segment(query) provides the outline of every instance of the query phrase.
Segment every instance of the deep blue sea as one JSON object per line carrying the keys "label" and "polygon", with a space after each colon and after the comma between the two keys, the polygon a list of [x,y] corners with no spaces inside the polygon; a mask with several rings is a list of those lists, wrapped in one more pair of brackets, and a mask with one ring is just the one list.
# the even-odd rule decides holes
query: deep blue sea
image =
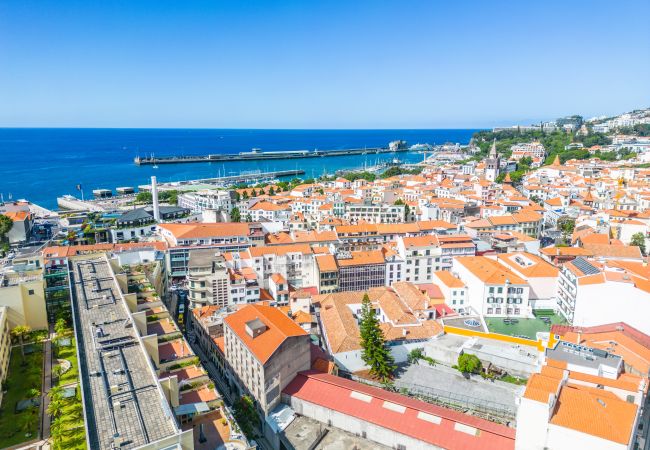
{"label": "deep blue sea", "polygon": [[[152,166],[138,166],[133,163],[133,157],[154,154],[158,156],[177,154],[186,155],[216,153],[236,153],[257,147],[264,151],[285,150],[323,150],[385,146],[392,140],[403,139],[410,145],[417,143],[441,144],[447,142],[467,144],[475,130],[466,129],[396,130],[267,130],[245,129],[64,129],[0,128],[0,192],[6,199],[27,199],[48,208],[56,209],[56,197],[66,194],[79,195],[74,186],[82,184],[87,197],[97,188],[114,189],[119,186],[137,186],[148,182],[153,174],[162,182],[214,177],[258,169],[264,171],[292,169],[304,169],[307,176],[320,176],[325,170],[330,174],[339,169],[360,167],[391,159],[392,155],[359,155],[355,156],[245,162],[203,163]],[[415,153],[400,153],[399,158],[406,162],[420,161],[423,155]]]}

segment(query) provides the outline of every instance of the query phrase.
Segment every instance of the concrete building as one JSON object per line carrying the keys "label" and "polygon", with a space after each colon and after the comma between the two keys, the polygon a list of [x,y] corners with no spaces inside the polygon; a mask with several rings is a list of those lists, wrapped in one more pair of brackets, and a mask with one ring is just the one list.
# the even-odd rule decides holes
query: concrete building
{"label": "concrete building", "polygon": [[[0,385],[3,385],[8,375],[11,350],[11,338],[8,320],[8,308],[5,306],[0,306]],[[0,390],[0,405],[2,404],[3,390]]]}
{"label": "concrete building", "polygon": [[305,331],[277,308],[258,305],[248,305],[224,318],[224,344],[225,358],[229,367],[230,382],[242,394],[249,394],[253,399],[260,415],[264,417],[280,403],[282,390],[293,380],[297,373],[310,368],[310,337]]}
{"label": "concrete building", "polygon": [[650,314],[650,282],[647,268],[641,263],[611,260],[604,262],[579,257],[564,264],[560,272],[558,298],[557,302],[559,311],[570,324],[577,326],[594,326],[612,322],[624,322],[647,334],[650,333],[650,323],[647,319]]}
{"label": "concrete building", "polygon": [[30,238],[32,229],[34,224],[34,218],[32,213],[27,209],[26,211],[22,210],[9,211],[2,213],[13,221],[13,225],[7,235],[10,244],[16,244],[27,241]]}
{"label": "concrete building", "polygon": [[377,251],[339,252],[336,256],[339,269],[339,291],[360,291],[367,290],[372,287],[384,286],[386,274],[385,260],[382,251]]}
{"label": "concrete building", "polygon": [[512,271],[494,260],[484,256],[476,256],[474,257],[462,257],[454,259],[452,270],[467,285],[469,305],[474,311],[482,315],[493,316],[528,317],[532,315],[532,309],[529,302],[530,287],[527,281],[517,275]]}
{"label": "concrete building", "polygon": [[496,260],[520,277],[528,282],[530,289],[529,301],[532,309],[557,309],[557,296],[559,276],[559,269],[536,255],[523,252],[516,252],[499,254],[495,256]]}
{"label": "concrete building", "polygon": [[188,264],[188,277],[189,297],[192,307],[208,305],[215,305],[219,307],[227,306],[230,302],[230,297],[229,293],[230,289],[230,277],[226,266],[226,262],[224,256],[212,249],[198,249],[191,252]]}
{"label": "concrete building", "polygon": [[6,315],[8,324],[11,329],[20,325],[26,325],[34,329],[46,329],[48,325],[45,295],[45,282],[43,278],[42,270],[32,270],[23,272],[11,272],[0,273],[0,307],[7,307]]}

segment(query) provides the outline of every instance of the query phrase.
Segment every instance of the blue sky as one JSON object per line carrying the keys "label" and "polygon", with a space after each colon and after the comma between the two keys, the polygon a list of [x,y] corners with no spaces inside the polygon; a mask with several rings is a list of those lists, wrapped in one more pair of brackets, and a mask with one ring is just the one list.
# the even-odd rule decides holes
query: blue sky
{"label": "blue sky", "polygon": [[257,1],[127,0],[123,1],[9,0],[0,2],[0,126],[280,128],[461,128],[536,121],[576,113],[587,116],[616,113],[650,105],[650,62],[649,1],[434,1],[389,1],[337,0]]}

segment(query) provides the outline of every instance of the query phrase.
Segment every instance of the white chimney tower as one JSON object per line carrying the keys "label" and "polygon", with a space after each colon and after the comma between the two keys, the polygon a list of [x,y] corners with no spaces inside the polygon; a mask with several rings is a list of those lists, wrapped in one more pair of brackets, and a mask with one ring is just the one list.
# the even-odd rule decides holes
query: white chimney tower
{"label": "white chimney tower", "polygon": [[156,176],[151,176],[151,189],[153,205],[153,212],[154,218],[158,223],[160,220],[160,213],[159,208],[158,193]]}

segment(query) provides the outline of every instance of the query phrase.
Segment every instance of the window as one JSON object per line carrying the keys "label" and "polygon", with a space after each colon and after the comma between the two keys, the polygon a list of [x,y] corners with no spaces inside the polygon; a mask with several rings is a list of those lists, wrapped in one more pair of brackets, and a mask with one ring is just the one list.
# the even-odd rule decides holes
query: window
{"label": "window", "polygon": [[497,289],[497,293],[501,293],[503,292],[503,288],[502,287],[498,287]]}
{"label": "window", "polygon": [[28,295],[34,295],[35,291],[33,289],[29,289],[31,290],[28,290]]}
{"label": "window", "polygon": [[489,293],[492,293],[490,294],[494,293],[494,287],[490,287],[489,289]]}

